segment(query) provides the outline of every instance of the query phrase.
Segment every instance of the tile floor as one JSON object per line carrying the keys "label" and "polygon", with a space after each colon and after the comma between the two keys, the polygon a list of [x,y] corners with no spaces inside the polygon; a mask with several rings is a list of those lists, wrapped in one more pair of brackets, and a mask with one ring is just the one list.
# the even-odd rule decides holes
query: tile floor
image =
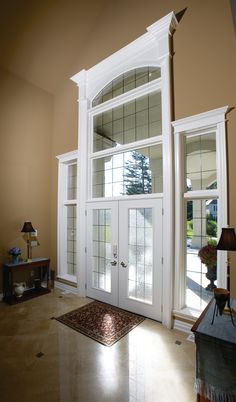
{"label": "tile floor", "polygon": [[63,294],[55,288],[51,293],[17,305],[10,306],[2,302],[0,304],[0,402],[7,402],[186,402],[195,402],[196,398],[193,391],[195,367],[195,344],[186,340],[186,334],[172,330],[168,330],[158,323],[147,319],[127,335],[111,347],[106,347],[50,318],[64,313],[88,303],[91,299],[83,299],[71,294]]}

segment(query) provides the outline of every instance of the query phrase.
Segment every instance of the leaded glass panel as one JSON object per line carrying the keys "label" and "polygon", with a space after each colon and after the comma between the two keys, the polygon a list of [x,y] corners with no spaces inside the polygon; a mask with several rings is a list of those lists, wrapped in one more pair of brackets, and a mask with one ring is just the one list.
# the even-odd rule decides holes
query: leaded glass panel
{"label": "leaded glass panel", "polygon": [[152,208],[135,208],[129,209],[128,244],[129,261],[128,270],[128,298],[139,300],[148,303],[152,303],[152,294],[153,272],[153,239],[152,216]]}
{"label": "leaded glass panel", "polygon": [[[206,276],[208,268],[206,264],[201,263],[199,252],[202,248],[209,245],[214,247],[217,242],[217,208],[218,204],[216,199],[200,200],[202,199],[187,200],[186,209],[187,222],[186,231],[186,250],[187,248],[186,257],[186,306],[201,310],[206,307],[206,306],[213,296],[213,288],[216,284],[210,276]],[[213,272],[216,280],[217,261],[215,261]],[[216,258],[216,250],[215,252],[215,260]]]}
{"label": "leaded glass panel", "polygon": [[189,136],[186,139],[186,181],[187,191],[210,189],[217,188],[217,180],[216,153],[216,137],[214,132],[210,134],[194,136],[193,137]]}
{"label": "leaded glass panel", "polygon": [[103,103],[133,89],[141,86],[156,79],[161,77],[161,69],[158,67],[142,67],[127,72],[121,75],[109,83],[95,98],[92,103],[93,107]]}
{"label": "leaded glass panel", "polygon": [[162,180],[163,182],[162,171],[162,145],[155,145],[155,146],[138,149],[102,158],[96,159],[93,162],[93,197],[113,197],[118,196],[140,194],[161,193],[163,190]]}
{"label": "leaded glass panel", "polygon": [[160,135],[162,134],[161,92],[156,92],[151,94],[141,97],[105,112],[95,116],[93,120],[94,127],[93,142],[93,151],[95,152],[111,148]]}
{"label": "leaded glass panel", "polygon": [[93,287],[99,289],[109,292],[111,291],[111,263],[110,265],[111,257],[111,209],[97,209],[93,211],[93,235],[93,242],[92,275],[92,279]]}

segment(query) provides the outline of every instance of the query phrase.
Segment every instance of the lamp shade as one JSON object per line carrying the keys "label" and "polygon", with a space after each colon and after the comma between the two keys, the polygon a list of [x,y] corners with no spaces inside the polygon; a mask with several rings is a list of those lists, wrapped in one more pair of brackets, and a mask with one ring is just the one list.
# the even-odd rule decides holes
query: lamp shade
{"label": "lamp shade", "polygon": [[30,221],[26,221],[26,223],[25,221],[22,229],[21,232],[28,233],[35,232],[35,229],[33,227],[31,222]]}
{"label": "lamp shade", "polygon": [[221,236],[218,243],[216,247],[217,250],[236,251],[236,236],[234,228],[222,228],[222,231]]}

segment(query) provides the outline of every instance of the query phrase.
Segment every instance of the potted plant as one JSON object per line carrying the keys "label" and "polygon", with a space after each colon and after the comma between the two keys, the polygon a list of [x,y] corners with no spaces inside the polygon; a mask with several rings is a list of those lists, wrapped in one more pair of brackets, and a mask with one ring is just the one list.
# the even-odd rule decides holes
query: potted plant
{"label": "potted plant", "polygon": [[216,245],[210,244],[208,244],[200,249],[198,253],[198,255],[201,261],[201,263],[205,264],[207,268],[206,278],[210,281],[210,283],[206,288],[206,290],[208,290],[212,291],[217,286],[213,283],[217,278],[217,254]]}
{"label": "potted plant", "polygon": [[12,263],[16,264],[17,263],[19,262],[19,257],[21,254],[21,249],[17,247],[15,247],[11,248],[8,252],[8,254],[12,256]]}

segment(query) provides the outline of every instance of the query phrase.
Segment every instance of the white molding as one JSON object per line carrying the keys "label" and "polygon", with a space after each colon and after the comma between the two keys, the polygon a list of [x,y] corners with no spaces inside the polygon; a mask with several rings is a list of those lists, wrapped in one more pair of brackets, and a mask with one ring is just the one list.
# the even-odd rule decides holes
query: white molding
{"label": "white molding", "polygon": [[70,285],[56,280],[54,283],[55,288],[60,289],[60,290],[72,293],[78,295],[78,289],[75,287]]}
{"label": "white molding", "polygon": [[[123,201],[134,200],[147,199],[147,194],[142,194],[138,195],[128,195],[113,197],[107,197],[106,196],[105,201]],[[163,197],[163,193],[151,193],[153,194],[148,194],[148,199],[152,199],[153,198],[158,199],[162,199]],[[101,203],[99,202],[104,202],[104,198],[93,198],[87,200],[87,204],[96,202]]]}
{"label": "white molding", "polygon": [[174,322],[173,329],[176,330],[190,334],[191,334],[191,329],[193,325],[177,319],[174,319]]}
{"label": "white molding", "polygon": [[148,27],[147,26],[147,31],[157,38],[164,32],[165,34],[168,29],[169,36],[170,35],[172,35],[178,24],[178,22],[174,13],[172,12],[171,12]]}
{"label": "white molding", "polygon": [[217,198],[219,197],[219,193],[218,189],[213,189],[211,190],[207,190],[189,191],[187,192],[183,195],[185,199],[201,199],[205,197],[206,198]]}
{"label": "white molding", "polygon": [[64,280],[75,284],[76,286],[77,284],[77,277],[74,275],[69,274],[65,274],[63,275],[57,275],[57,279],[62,280]]}
{"label": "white molding", "polygon": [[[79,87],[85,83],[87,88],[86,93],[88,99],[92,100],[97,93],[111,81],[121,74],[134,68],[142,67],[148,65],[156,66],[161,64],[161,60],[169,51],[169,43],[168,39],[177,25],[177,21],[174,13],[171,12],[147,28],[147,32],[142,35],[135,40],[102,61],[88,70],[82,70],[71,78]],[[165,39],[165,46],[161,45]]]}
{"label": "white molding", "polygon": [[163,136],[161,134],[160,136],[152,137],[142,140],[138,140],[138,141],[112,148],[107,149],[100,151],[92,153],[89,156],[93,159],[98,159],[103,157],[110,156],[128,151],[132,151],[134,149],[144,148],[155,145],[162,145]]}
{"label": "white molding", "polygon": [[224,107],[219,108],[209,111],[177,120],[172,122],[172,126],[174,127],[174,133],[195,130],[202,127],[207,128],[208,126],[215,125],[218,123],[226,121],[225,120],[225,114],[229,111],[229,107],[228,106],[224,106]]}
{"label": "white molding", "polygon": [[74,159],[77,159],[79,156],[79,151],[77,150],[76,150],[66,153],[58,155],[56,157],[59,161],[60,163],[64,163],[69,162]]}

